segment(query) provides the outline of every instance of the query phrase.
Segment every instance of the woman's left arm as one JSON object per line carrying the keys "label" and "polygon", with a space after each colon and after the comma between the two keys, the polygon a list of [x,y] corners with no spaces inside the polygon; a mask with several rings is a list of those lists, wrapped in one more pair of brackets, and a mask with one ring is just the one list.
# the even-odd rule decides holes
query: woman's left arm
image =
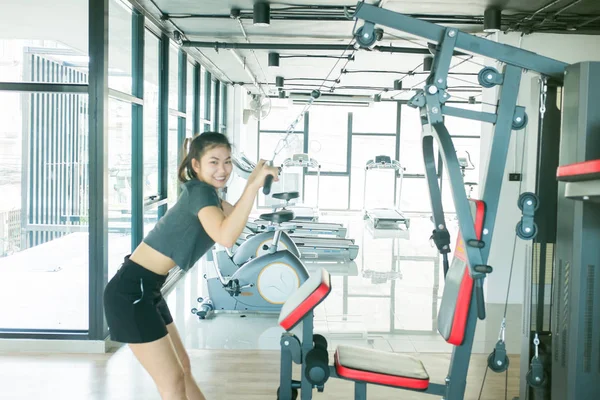
{"label": "woman's left arm", "polygon": [[230,215],[233,210],[234,206],[224,200],[221,200],[223,211],[223,212],[226,217]]}

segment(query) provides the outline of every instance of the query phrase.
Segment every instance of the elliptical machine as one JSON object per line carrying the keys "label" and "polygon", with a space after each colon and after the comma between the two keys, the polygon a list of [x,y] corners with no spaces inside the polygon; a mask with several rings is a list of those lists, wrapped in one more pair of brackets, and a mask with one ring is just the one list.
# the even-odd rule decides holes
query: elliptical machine
{"label": "elliptical machine", "polygon": [[[286,299],[308,279],[309,275],[304,265],[300,260],[298,249],[283,230],[290,229],[280,224],[291,221],[294,217],[294,213],[289,210],[285,210],[267,214],[263,214],[259,217],[276,225],[271,245],[263,244],[258,247],[256,243],[263,241],[262,234],[256,236],[242,244],[232,257],[222,255],[226,252],[217,252],[217,258],[212,261],[218,276],[211,278],[204,276],[207,281],[209,297],[205,298],[197,298],[201,305],[191,311],[201,319],[205,319],[211,312],[226,311],[248,311],[272,313],[278,313]],[[285,249],[280,249],[281,241],[286,237]],[[249,255],[251,251],[256,252],[256,257],[243,258]],[[236,264],[234,260],[242,260],[240,264]]]}

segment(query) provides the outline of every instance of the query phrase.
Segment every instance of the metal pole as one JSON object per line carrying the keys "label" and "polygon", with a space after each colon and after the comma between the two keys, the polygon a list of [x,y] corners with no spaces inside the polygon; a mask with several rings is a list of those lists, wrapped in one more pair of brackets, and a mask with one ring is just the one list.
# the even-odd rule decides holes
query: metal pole
{"label": "metal pole", "polygon": [[103,303],[103,291],[108,279],[108,204],[107,200],[108,174],[107,162],[108,146],[107,132],[108,128],[108,60],[109,0],[89,0],[88,6],[89,36],[89,132],[89,266],[88,284],[89,288],[89,340],[103,340],[108,334],[108,329],[104,322]]}

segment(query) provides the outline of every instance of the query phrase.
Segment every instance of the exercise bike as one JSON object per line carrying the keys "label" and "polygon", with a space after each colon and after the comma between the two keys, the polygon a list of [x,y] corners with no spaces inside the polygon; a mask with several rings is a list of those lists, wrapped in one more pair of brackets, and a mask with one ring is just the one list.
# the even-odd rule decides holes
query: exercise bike
{"label": "exercise bike", "polygon": [[[267,232],[255,236],[243,243],[231,257],[224,252],[216,252],[213,262],[217,276],[209,279],[206,275],[209,297],[205,298],[198,298],[200,305],[191,311],[201,319],[205,319],[211,312],[226,311],[238,311],[271,312],[276,313],[280,311],[283,304],[291,294],[295,292],[309,277],[307,270],[299,258],[299,252],[295,245],[283,231],[290,228],[281,225],[294,219],[294,213],[287,210],[266,214],[261,214],[260,218],[275,225],[273,232]],[[269,246],[264,238],[272,233],[272,242]]]}

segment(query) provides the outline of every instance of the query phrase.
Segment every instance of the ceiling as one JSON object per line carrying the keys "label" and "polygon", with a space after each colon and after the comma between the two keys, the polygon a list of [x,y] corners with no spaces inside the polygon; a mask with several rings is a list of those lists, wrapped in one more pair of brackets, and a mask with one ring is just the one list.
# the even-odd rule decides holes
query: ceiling
{"label": "ceiling", "polygon": [[[271,12],[270,26],[262,27],[253,25],[253,0],[132,0],[182,34],[183,42],[205,62],[209,62],[219,78],[229,82],[241,84],[251,92],[258,91],[252,83],[254,77],[268,95],[277,95],[276,76],[285,77],[285,92],[309,92],[313,89],[339,94],[370,95],[381,94],[383,98],[407,99],[412,96],[411,87],[422,87],[421,83],[427,76],[422,67],[424,57],[428,54],[427,42],[385,27],[382,39],[376,44],[384,50],[394,47],[409,48],[410,54],[357,50],[350,46],[353,30],[363,25],[361,20],[357,25],[349,16],[354,12],[357,2],[333,0],[293,1],[269,1]],[[365,2],[417,18],[447,26],[452,26],[476,35],[483,36],[483,16],[486,8],[493,5],[502,10],[502,31],[527,33],[539,32],[593,34],[600,34],[600,0],[438,0],[382,1],[366,0]],[[483,60],[464,56],[454,58],[448,84],[455,99],[465,99],[479,94],[476,74],[482,68]],[[329,50],[286,50],[279,48],[283,44],[300,44],[337,45]],[[234,49],[216,48],[216,43],[253,45],[266,44],[273,49]],[[280,68],[267,67],[268,52],[277,52],[280,56]],[[394,80],[402,80],[403,91],[394,90]],[[353,60],[336,57],[343,57],[353,56]]]}

